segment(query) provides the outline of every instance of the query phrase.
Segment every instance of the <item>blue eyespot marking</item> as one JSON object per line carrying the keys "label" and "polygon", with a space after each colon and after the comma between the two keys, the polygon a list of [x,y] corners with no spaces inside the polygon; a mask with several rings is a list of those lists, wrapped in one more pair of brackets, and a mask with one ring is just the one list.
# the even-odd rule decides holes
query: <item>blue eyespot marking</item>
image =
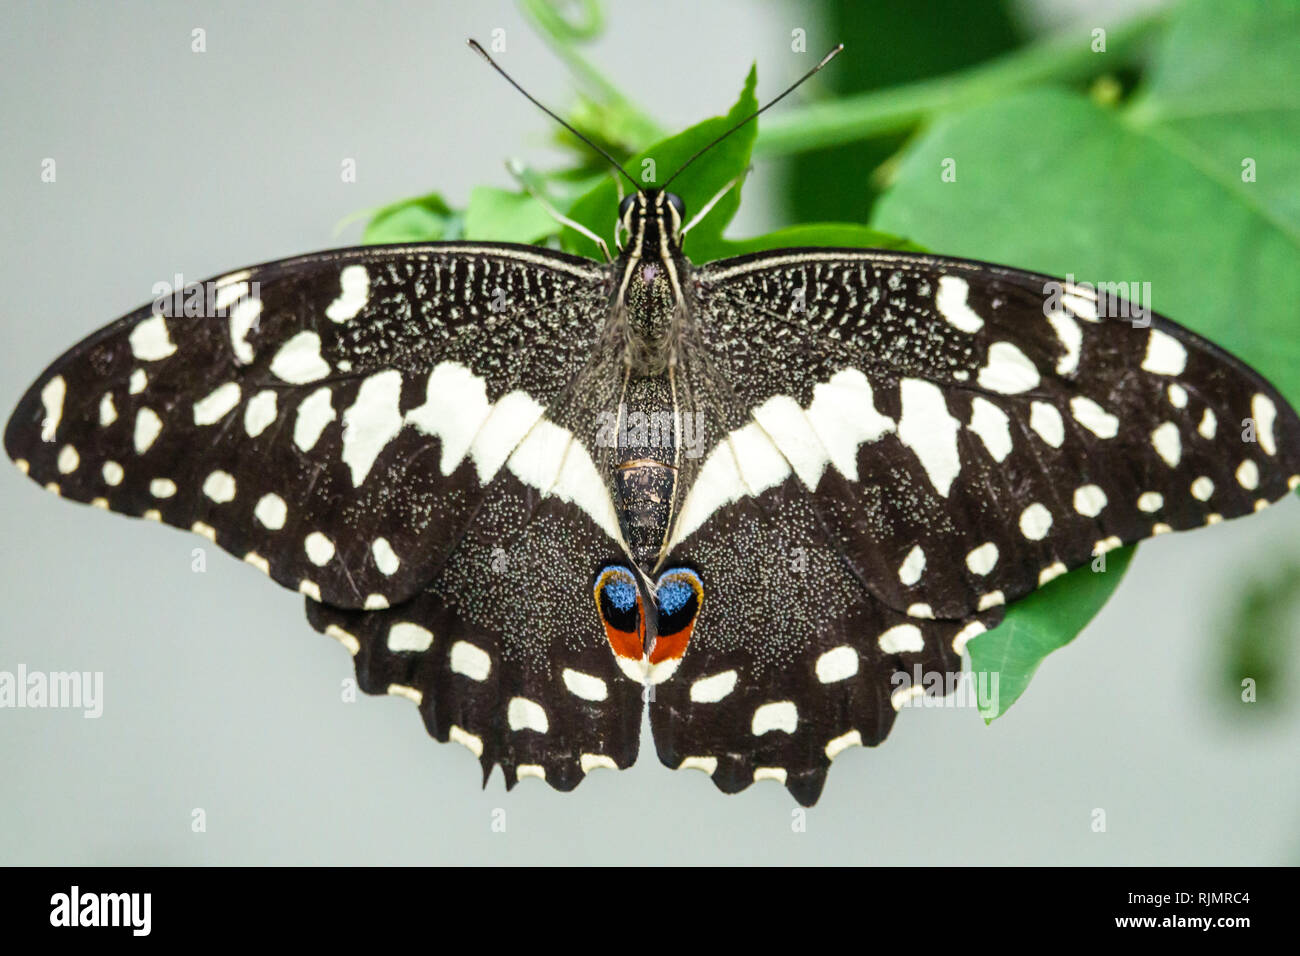
{"label": "blue eyespot marking", "polygon": [[634,607],[637,597],[637,587],[634,579],[624,568],[617,566],[611,566],[602,570],[599,578],[601,590],[612,606],[618,610],[626,612]]}
{"label": "blue eyespot marking", "polygon": [[659,579],[657,594],[657,602],[661,613],[670,615],[682,609],[688,602],[692,596],[702,591],[702,583],[695,573],[684,567],[666,571]]}

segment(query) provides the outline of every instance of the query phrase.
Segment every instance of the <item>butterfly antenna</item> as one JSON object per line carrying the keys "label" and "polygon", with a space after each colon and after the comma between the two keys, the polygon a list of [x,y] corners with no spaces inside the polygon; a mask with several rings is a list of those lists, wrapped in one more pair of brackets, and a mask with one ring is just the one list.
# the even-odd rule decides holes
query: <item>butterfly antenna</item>
{"label": "butterfly antenna", "polygon": [[468,45],[479,55],[523,96],[585,144],[605,159],[632,184],[633,188],[640,192],[640,188],[635,180],[623,169],[621,164],[607,151],[598,145],[532,96],[499,65],[476,40],[469,38]]}
{"label": "butterfly antenna", "polygon": [[670,176],[660,188],[666,189],[670,183],[695,161],[728,137],[783,99],[824,67],[844,48],[841,42],[832,49],[811,69],[784,91],[752,114],[719,136],[692,156]]}

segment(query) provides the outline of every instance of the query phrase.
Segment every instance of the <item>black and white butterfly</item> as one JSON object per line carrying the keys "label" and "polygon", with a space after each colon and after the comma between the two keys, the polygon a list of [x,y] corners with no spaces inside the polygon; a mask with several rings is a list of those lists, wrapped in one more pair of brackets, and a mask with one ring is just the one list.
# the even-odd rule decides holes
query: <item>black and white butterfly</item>
{"label": "black and white butterfly", "polygon": [[959,671],[963,644],[1001,620],[1006,604],[1113,547],[1254,512],[1300,485],[1300,420],[1275,389],[1244,364],[1159,315],[1145,328],[1109,316],[1091,292],[1019,270],[935,256],[853,249],[785,249],[695,266],[682,254],[683,202],[666,190],[640,189],[620,205],[621,254],[609,264],[524,245],[446,242],[330,251],[242,269],[127,315],[61,356],[24,395],[5,430],[5,450],[31,478],[63,497],[193,530],[306,597],[309,621],[351,651],[363,690],[411,698],[433,737],[469,747],[487,774],[500,763],[508,786],[529,775],[569,790],[595,767],[625,768],[636,759],[643,708],[648,706],[658,756],[669,767],[702,769],[727,793],[774,778],[806,805],[818,799],[829,764],[844,748],[881,742],[905,700],[894,675]]}

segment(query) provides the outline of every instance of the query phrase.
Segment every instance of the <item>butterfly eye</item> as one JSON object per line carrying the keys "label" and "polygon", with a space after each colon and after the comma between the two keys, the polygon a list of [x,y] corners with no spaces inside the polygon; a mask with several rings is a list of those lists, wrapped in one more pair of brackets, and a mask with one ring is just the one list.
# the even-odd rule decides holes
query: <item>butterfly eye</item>
{"label": "butterfly eye", "polygon": [[683,201],[678,195],[671,193],[667,193],[666,198],[668,202],[676,211],[679,218],[685,218],[685,209]]}
{"label": "butterfly eye", "polygon": [[636,200],[636,195],[632,194],[623,198],[618,209],[618,219],[621,221],[626,217]]}

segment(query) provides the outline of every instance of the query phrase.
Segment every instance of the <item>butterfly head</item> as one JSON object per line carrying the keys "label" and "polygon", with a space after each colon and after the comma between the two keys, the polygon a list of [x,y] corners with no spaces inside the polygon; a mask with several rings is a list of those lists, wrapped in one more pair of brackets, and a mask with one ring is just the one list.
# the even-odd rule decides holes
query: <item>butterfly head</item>
{"label": "butterfly head", "polygon": [[619,207],[616,234],[620,248],[632,259],[651,259],[675,257],[681,254],[681,241],[685,212],[684,203],[678,195],[657,189],[648,189],[624,197]]}

